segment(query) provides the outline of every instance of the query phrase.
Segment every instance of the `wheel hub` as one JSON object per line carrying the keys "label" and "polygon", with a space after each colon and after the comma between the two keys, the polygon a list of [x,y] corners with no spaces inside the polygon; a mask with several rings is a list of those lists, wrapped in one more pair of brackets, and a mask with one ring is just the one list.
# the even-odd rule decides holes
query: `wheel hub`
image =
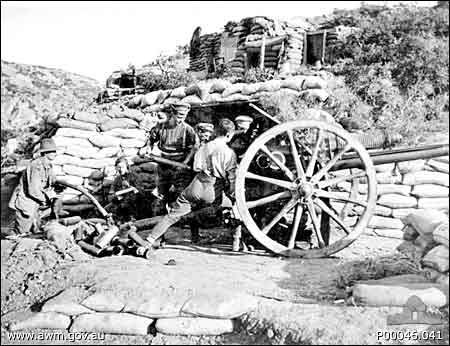
{"label": "wheel hub", "polygon": [[298,185],[298,191],[300,196],[306,198],[310,197],[313,193],[314,189],[313,184],[312,184],[308,182],[304,182]]}

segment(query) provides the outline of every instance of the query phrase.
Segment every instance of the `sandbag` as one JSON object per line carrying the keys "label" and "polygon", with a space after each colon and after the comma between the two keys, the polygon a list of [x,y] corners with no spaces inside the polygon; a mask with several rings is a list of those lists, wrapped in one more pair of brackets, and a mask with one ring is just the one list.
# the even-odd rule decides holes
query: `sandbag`
{"label": "sandbag", "polygon": [[309,90],[302,91],[300,94],[301,97],[308,99],[312,101],[324,102],[328,99],[329,95],[328,92],[323,89],[307,89]]}
{"label": "sandbag", "polygon": [[421,234],[431,234],[437,226],[444,222],[448,221],[448,217],[442,212],[434,210],[419,210],[406,216],[402,221],[407,225],[411,225],[415,229]]}
{"label": "sandbag", "polygon": [[103,131],[107,131],[116,128],[128,129],[129,128],[137,128],[139,127],[137,122],[131,119],[127,118],[114,118],[100,125],[100,129]]}
{"label": "sandbag", "polygon": [[126,108],[122,113],[122,116],[129,118],[138,122],[142,121],[144,117],[144,114],[139,110]]}
{"label": "sandbag", "polygon": [[418,207],[424,209],[448,210],[449,210],[449,200],[446,196],[445,198],[419,198],[418,201]]}
{"label": "sandbag", "polygon": [[63,166],[63,171],[67,174],[86,178],[90,176],[94,170],[91,168],[81,167],[67,164]]}
{"label": "sandbag", "polygon": [[120,145],[120,141],[121,140],[116,137],[106,135],[102,133],[99,133],[89,138],[90,143],[91,143],[97,147],[101,148],[112,147],[116,147]]}
{"label": "sandbag", "polygon": [[138,95],[134,97],[126,103],[127,107],[134,108],[140,107],[142,98],[145,95]]}
{"label": "sandbag", "polygon": [[111,118],[117,118],[121,117],[122,108],[118,105],[116,104],[112,104],[109,109],[107,113]]}
{"label": "sandbag", "polygon": [[[107,158],[95,159],[88,159],[80,160],[80,162],[76,164],[80,167],[85,167],[95,169],[102,169],[106,166],[111,166],[115,164],[116,159],[111,157]],[[99,179],[103,177],[103,175],[99,175]],[[88,177],[93,177],[92,175]]]}
{"label": "sandbag", "polygon": [[84,299],[88,293],[83,289],[79,287],[72,287],[65,290],[56,296],[47,301],[42,307],[41,310],[43,312],[55,312],[63,314],[70,316],[74,316],[82,314],[88,314],[93,312],[92,310],[78,303],[78,300]]}
{"label": "sandbag", "polygon": [[242,101],[247,101],[251,98],[249,96],[240,94],[241,93],[236,93],[229,96],[225,97],[220,100],[220,102],[225,102]]}
{"label": "sandbag", "polygon": [[10,325],[9,330],[11,331],[15,331],[27,329],[66,329],[70,326],[71,321],[70,317],[63,314],[52,312],[41,312],[33,314],[30,318],[24,319],[26,320],[16,322]]}
{"label": "sandbag", "polygon": [[449,195],[449,188],[441,185],[429,184],[423,184],[421,185],[415,185],[412,190],[411,194],[418,197],[426,197],[430,198],[439,197],[448,197]]}
{"label": "sandbag", "polygon": [[109,148],[105,148],[101,149],[93,155],[94,160],[95,159],[98,159],[109,158],[117,156],[120,150],[120,147],[107,147]]}
{"label": "sandbag", "polygon": [[80,165],[78,164],[82,161],[80,158],[69,155],[63,154],[61,155],[57,155],[55,159],[52,162],[53,165],[62,165],[67,164]]}
{"label": "sandbag", "polygon": [[100,124],[109,120],[111,118],[104,114],[100,113],[93,113],[84,111],[80,111],[75,113],[74,118],[76,120],[84,122],[96,124]]}
{"label": "sandbag", "polygon": [[428,283],[429,281],[425,276],[416,274],[403,274],[399,275],[396,275],[373,280],[359,280],[355,282],[356,284],[375,285],[383,285],[381,286],[390,285],[401,285],[409,283]]}
{"label": "sandbag", "polygon": [[92,145],[88,139],[84,138],[66,137],[58,136],[54,136],[53,139],[57,147],[62,147],[73,146],[88,147],[92,147]]}
{"label": "sandbag", "polygon": [[261,87],[262,83],[255,83],[253,84],[245,84],[242,89],[242,92],[240,92],[244,95],[250,95],[255,93],[261,90],[259,88]]}
{"label": "sandbag", "polygon": [[184,97],[181,101],[185,103],[194,104],[200,104],[202,103],[202,99],[201,99],[196,95],[191,95]]}
{"label": "sandbag", "polygon": [[81,305],[98,312],[120,312],[124,308],[125,304],[112,293],[104,292],[97,292],[83,300],[81,303]]}
{"label": "sandbag", "polygon": [[437,171],[444,173],[449,174],[449,166],[448,162],[446,163],[431,159],[427,163],[427,165],[431,167]]}
{"label": "sandbag", "polygon": [[204,101],[206,102],[204,103],[209,103],[220,102],[222,100],[222,96],[221,93],[211,93],[213,94],[209,94]]}
{"label": "sandbag", "polygon": [[56,180],[59,181],[65,182],[72,185],[76,185],[79,186],[83,184],[83,178],[78,176],[68,175],[65,175],[61,176],[56,176]]}
{"label": "sandbag", "polygon": [[181,99],[187,96],[186,91],[186,87],[182,86],[179,87],[172,90],[170,96],[173,97]]}
{"label": "sandbag", "polygon": [[115,128],[104,132],[105,135],[128,139],[140,139],[145,140],[146,138],[146,131],[141,129],[129,129]]}
{"label": "sandbag", "polygon": [[422,249],[424,254],[428,252],[430,250],[437,245],[434,241],[432,235],[430,234],[424,235],[426,234],[422,234],[413,241],[414,244]]}
{"label": "sandbag", "polygon": [[326,82],[323,78],[316,76],[305,76],[304,79],[304,83],[303,81],[302,88],[303,90],[310,89],[325,89],[326,87]]}
{"label": "sandbag", "polygon": [[[378,196],[388,194],[397,194],[406,196],[410,196],[411,188],[412,187],[407,185],[393,184],[377,184],[377,194]],[[367,194],[368,190],[368,185],[366,184],[360,184],[358,188],[359,193],[363,194]]]}
{"label": "sandbag", "polygon": [[65,118],[59,118],[57,121],[57,125],[62,128],[72,128],[81,130],[92,131],[96,131],[97,129],[97,125],[92,123],[88,123],[83,121],[81,121]]}
{"label": "sandbag", "polygon": [[66,128],[60,128],[56,131],[55,136],[56,137],[69,137],[80,138],[84,138],[88,139],[89,138],[97,132],[82,130],[77,129],[65,127]]}
{"label": "sandbag", "polygon": [[138,139],[124,139],[120,140],[120,146],[123,148],[140,148],[144,146],[145,146],[146,142],[142,140]]}
{"label": "sandbag", "polygon": [[[393,212],[393,209],[376,204],[375,207],[375,209],[373,213],[375,215],[383,216],[387,217],[392,216]],[[362,215],[362,214],[365,210],[365,208],[361,206],[357,205],[353,207],[353,209],[357,215]]]}
{"label": "sandbag", "polygon": [[160,91],[153,91],[151,92],[146,94],[141,98],[141,102],[140,105],[142,108],[156,104],[158,98],[160,94]]}
{"label": "sandbag", "polygon": [[92,332],[114,334],[137,335],[145,335],[148,333],[148,329],[153,320],[145,317],[124,313],[118,313],[112,312],[110,313],[100,312],[98,313],[94,313],[81,315],[74,318],[73,322],[70,328],[70,332]]}
{"label": "sandbag", "polygon": [[157,104],[161,104],[170,96],[171,90],[160,90],[159,94],[156,100],[156,102]]}
{"label": "sandbag", "polygon": [[409,241],[414,241],[419,235],[419,234],[412,226],[408,225],[406,225],[403,229],[403,239]]}
{"label": "sandbag", "polygon": [[98,151],[98,149],[94,147],[82,147],[70,146],[65,148],[64,153],[72,156],[84,159],[89,158],[95,158],[96,155]]}
{"label": "sandbag", "polygon": [[281,81],[279,80],[269,80],[271,81],[267,81],[260,84],[259,91],[275,92],[281,89]]}
{"label": "sandbag", "polygon": [[399,162],[397,164],[397,168],[399,172],[403,174],[405,173],[409,173],[421,171],[424,169],[426,160],[420,159],[418,160]]}
{"label": "sandbag", "polygon": [[384,194],[386,195],[381,195],[377,201],[377,204],[392,208],[411,208],[416,207],[418,203],[416,199],[416,198],[410,196],[406,196],[398,194]]}
{"label": "sandbag", "polygon": [[[376,173],[376,179],[378,184],[397,184],[401,183],[402,177],[402,176],[398,174],[394,174],[394,175],[390,172],[379,172],[381,173]],[[367,184],[367,177],[363,177],[359,179],[360,183],[365,184]]]}
{"label": "sandbag", "polygon": [[376,165],[374,166],[377,173],[386,172],[393,172],[395,169],[395,163],[386,163],[388,164],[384,164]]}
{"label": "sandbag", "polygon": [[392,209],[392,215],[393,217],[398,219],[402,219],[408,215],[415,212],[420,209],[412,208],[400,208],[396,209]]}
{"label": "sandbag", "polygon": [[53,175],[64,175],[63,168],[62,170],[62,165],[60,165],[52,164],[52,171]]}
{"label": "sandbag", "polygon": [[355,301],[368,306],[395,306],[406,307],[408,299],[414,295],[421,299],[423,303],[429,306],[440,307],[445,306],[448,302],[448,293],[445,293],[445,288],[440,285],[429,283],[411,283],[400,286],[384,285],[370,285],[358,284],[353,287],[353,297]]}
{"label": "sandbag", "polygon": [[135,301],[132,300],[126,304],[123,311],[152,318],[160,318],[179,317],[181,314],[181,309],[190,296],[188,292],[171,291],[167,292],[161,291],[154,294],[149,298],[144,301],[137,300]]}
{"label": "sandbag", "polygon": [[444,222],[435,228],[433,232],[433,240],[438,243],[446,246],[449,247],[449,224],[448,222]]}
{"label": "sandbag", "polygon": [[257,301],[255,297],[250,295],[236,292],[213,292],[211,293],[197,294],[189,299],[182,308],[182,312],[190,315],[204,317],[226,319],[236,318],[255,309],[257,305]]}
{"label": "sandbag", "polygon": [[226,88],[222,93],[222,97],[225,98],[229,96],[237,93],[241,93],[245,85],[244,83],[235,83],[237,84],[233,84]]}
{"label": "sandbag", "polygon": [[401,220],[389,217],[386,217],[375,215],[370,219],[368,226],[368,227],[372,228],[387,229],[402,229],[404,226]]}
{"label": "sandbag", "polygon": [[95,208],[93,204],[81,203],[77,205],[64,205],[63,210],[68,211],[66,212],[76,213],[83,212],[89,210],[91,210]]}
{"label": "sandbag", "polygon": [[219,79],[213,83],[209,91],[209,93],[221,93],[232,85],[229,81]]}
{"label": "sandbag", "polygon": [[449,187],[449,175],[441,172],[421,171],[412,173],[408,173],[403,176],[403,184],[410,185],[431,184],[435,184],[444,186]]}
{"label": "sandbag", "polygon": [[442,273],[449,271],[449,248],[444,245],[439,245],[430,250],[424,257],[421,262],[423,266],[430,267]]}
{"label": "sandbag", "polygon": [[234,327],[232,319],[219,319],[199,318],[179,317],[177,318],[164,318],[156,320],[156,330],[161,333],[171,335],[219,335],[233,332]]}

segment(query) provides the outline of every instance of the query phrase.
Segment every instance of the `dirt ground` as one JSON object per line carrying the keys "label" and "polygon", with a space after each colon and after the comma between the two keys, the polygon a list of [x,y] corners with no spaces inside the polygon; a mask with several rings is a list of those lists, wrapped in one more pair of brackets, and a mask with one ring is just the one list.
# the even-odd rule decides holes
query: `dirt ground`
{"label": "dirt ground", "polygon": [[[106,339],[95,344],[281,344],[297,343],[308,344],[344,343],[378,343],[375,336],[376,331],[385,326],[386,315],[394,310],[345,306],[345,287],[339,284],[340,268],[345,264],[392,254],[401,240],[363,235],[353,244],[332,258],[307,260],[281,258],[262,252],[252,254],[229,252],[230,237],[219,230],[201,230],[206,243],[201,246],[190,245],[189,231],[185,229],[174,229],[168,233],[168,246],[156,251],[154,258],[150,260],[129,256],[95,258],[73,261],[70,256],[56,253],[47,242],[31,240],[25,245],[2,240],[2,343],[10,344],[5,327],[7,323],[33,310],[38,311],[42,302],[67,287],[82,285],[87,289],[111,291],[123,299],[143,298],[165,291],[192,293],[221,289],[247,293],[262,298],[259,310],[244,320],[236,333],[218,337],[167,336],[159,334],[140,337],[107,335]],[[297,325],[295,333],[287,333],[293,323]],[[166,265],[171,258],[177,262],[174,266]],[[219,243],[212,238],[221,235]],[[308,316],[314,319],[314,323],[308,322]],[[28,249],[17,249],[18,245]],[[342,329],[344,321],[347,328]]]}

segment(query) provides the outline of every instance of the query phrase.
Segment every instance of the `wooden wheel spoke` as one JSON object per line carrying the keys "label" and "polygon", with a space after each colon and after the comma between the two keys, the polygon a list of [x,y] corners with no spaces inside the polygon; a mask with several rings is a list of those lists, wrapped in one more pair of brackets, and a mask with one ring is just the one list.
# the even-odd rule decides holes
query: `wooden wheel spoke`
{"label": "wooden wheel spoke", "polygon": [[283,198],[291,197],[291,192],[287,191],[286,191],[274,194],[255,200],[246,202],[247,208],[251,209],[257,207],[276,201]]}
{"label": "wooden wheel spoke", "polygon": [[271,221],[271,222],[264,227],[261,231],[263,232],[261,233],[267,234],[275,225],[284,216],[296,205],[298,201],[296,198],[292,198],[281,210]]}
{"label": "wooden wheel spoke", "polygon": [[345,176],[341,176],[333,178],[328,180],[320,181],[316,184],[320,189],[324,189],[330,186],[336,185],[341,182],[343,182],[351,179],[352,180],[358,178],[364,177],[367,175],[365,171],[357,173],[356,173]]}
{"label": "wooden wheel spoke", "polygon": [[260,149],[261,150],[280,168],[291,181],[295,180],[295,176],[294,175],[280,160],[276,158],[266,145],[262,145]]}
{"label": "wooden wheel spoke", "polygon": [[283,180],[272,178],[266,177],[249,172],[245,173],[245,178],[256,180],[268,183],[282,187],[289,190],[295,189],[295,185],[291,182]]}
{"label": "wooden wheel spoke", "polygon": [[320,248],[326,247],[322,237],[320,226],[320,222],[315,209],[313,202],[311,200],[307,202],[307,206],[308,212],[310,215],[313,226],[318,242]]}
{"label": "wooden wheel spoke", "polygon": [[328,162],[327,162],[325,166],[319,170],[319,172],[314,175],[311,180],[311,182],[316,183],[337,163],[344,153],[350,150],[352,146],[351,145],[351,144],[347,142],[347,143],[344,148],[343,148]]}
{"label": "wooden wheel spoke", "polygon": [[314,191],[315,196],[345,202],[354,204],[359,205],[366,208],[368,203],[364,201],[360,201],[349,197],[345,197],[340,195],[336,195],[335,193],[317,189],[317,190]]}
{"label": "wooden wheel spoke", "polygon": [[322,211],[326,213],[343,229],[346,234],[347,234],[351,233],[348,227],[333,210],[330,209],[324,202],[319,199],[315,199],[314,202],[318,207],[322,209]]}
{"label": "wooden wheel spoke", "polygon": [[297,236],[298,230],[303,212],[303,208],[301,205],[297,205],[295,213],[294,221],[290,237],[288,245],[289,250],[290,249],[294,248],[296,236]]}
{"label": "wooden wheel spoke", "polygon": [[319,151],[323,138],[323,130],[321,127],[318,134],[316,143],[312,153],[311,158],[306,171],[306,176],[310,178],[313,174],[315,164],[316,164]]}
{"label": "wooden wheel spoke", "polygon": [[305,174],[300,158],[292,132],[293,131],[289,130],[287,132],[289,139],[291,148],[291,152],[295,163],[298,178],[303,179],[305,176]]}

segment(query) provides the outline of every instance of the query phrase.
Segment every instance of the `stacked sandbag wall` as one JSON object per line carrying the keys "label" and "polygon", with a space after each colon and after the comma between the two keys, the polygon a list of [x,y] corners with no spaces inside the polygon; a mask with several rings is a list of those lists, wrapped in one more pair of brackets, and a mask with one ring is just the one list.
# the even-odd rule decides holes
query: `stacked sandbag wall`
{"label": "stacked sandbag wall", "polygon": [[73,332],[84,332],[126,335],[148,335],[151,331],[151,325],[158,333],[173,335],[219,335],[233,332],[236,328],[238,318],[256,309],[258,302],[256,298],[247,294],[224,292],[193,293],[176,291],[154,292],[150,298],[135,298],[129,297],[125,300],[111,292],[90,292],[78,287],[72,287],[62,292],[57,296],[49,300],[42,306],[41,311],[22,321],[15,321],[9,325],[9,330],[14,331],[26,329],[63,329]]}
{"label": "stacked sandbag wall", "polygon": [[[422,160],[424,159],[375,166],[377,185],[377,201],[374,213],[365,232],[370,235],[392,238],[402,239],[404,234],[404,227],[403,218],[412,212],[428,210],[439,210],[448,214],[449,206],[449,156]],[[367,201],[367,184],[361,179],[358,187],[359,199]],[[338,185],[343,192],[348,193],[351,189],[351,183],[342,183]],[[349,214],[347,221],[350,225],[356,219]],[[356,207],[355,213],[359,212]]]}
{"label": "stacked sandbag wall", "polygon": [[[84,111],[75,113],[69,116],[62,116],[57,119],[58,128],[53,138],[57,147],[57,156],[53,163],[54,170],[57,180],[83,187],[93,194],[102,204],[106,201],[110,186],[115,176],[115,162],[118,157],[124,156],[131,162],[141,148],[145,145],[147,138],[147,131],[158,122],[153,115],[149,113],[145,114],[140,110],[128,108],[122,105],[112,103],[105,106],[94,106]],[[77,213],[94,209],[93,204],[84,196],[80,192],[66,187],[62,195],[64,210],[70,213]]]}

